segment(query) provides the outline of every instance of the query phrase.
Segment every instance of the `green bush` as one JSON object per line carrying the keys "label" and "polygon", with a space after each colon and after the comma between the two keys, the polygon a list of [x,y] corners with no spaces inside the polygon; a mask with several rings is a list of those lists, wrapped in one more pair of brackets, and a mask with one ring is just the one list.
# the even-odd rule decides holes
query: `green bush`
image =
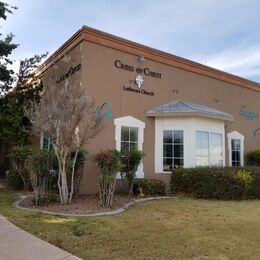
{"label": "green bush", "polygon": [[47,150],[36,148],[31,148],[31,153],[28,157],[25,163],[25,167],[26,167],[29,173],[31,183],[33,188],[34,194],[34,201],[36,205],[43,205],[45,202],[46,198],[46,194],[49,189],[52,177],[53,167],[50,155]]}
{"label": "green bush", "polygon": [[249,167],[245,168],[227,167],[222,168],[199,168],[177,169],[172,173],[171,180],[171,189],[173,193],[189,193],[193,194],[196,198],[212,199],[227,200],[234,200],[256,198],[260,198],[260,168],[254,167],[256,168]]}
{"label": "green bush", "polygon": [[31,148],[28,146],[15,146],[11,148],[10,153],[8,156],[10,157],[12,164],[12,170],[18,173],[20,176],[23,182],[23,185],[25,189],[29,190],[30,186],[30,183],[29,174],[25,166],[26,161],[31,154]]}
{"label": "green bush", "polygon": [[145,155],[142,151],[136,150],[131,150],[129,151],[125,151],[121,152],[121,168],[120,173],[121,171],[121,177],[123,181],[126,194],[131,195],[133,194],[133,189],[134,181],[136,177],[136,172],[141,162]]}
{"label": "green bush", "polygon": [[94,156],[93,158],[96,163],[98,168],[99,168],[99,191],[100,203],[102,207],[107,208],[112,206],[113,200],[114,190],[115,192],[116,176],[117,173],[120,169],[120,153],[116,150],[104,150],[106,151],[101,151],[95,155]]}
{"label": "green bush", "polygon": [[20,190],[24,188],[24,186],[23,181],[21,177],[18,173],[19,172],[17,172],[13,170],[8,170],[10,171],[6,171],[6,174],[7,186],[9,189]]}
{"label": "green bush", "polygon": [[244,186],[245,184],[245,189],[248,190],[251,188],[253,182],[253,178],[250,173],[250,172],[244,169],[241,169],[237,171],[237,176],[242,182],[243,180]]}
{"label": "green bush", "polygon": [[247,154],[247,164],[253,166],[260,166],[260,149],[258,149],[256,150],[251,152]]}
{"label": "green bush", "polygon": [[152,195],[150,196],[159,195],[165,195],[166,191],[166,185],[163,181],[154,179],[135,179],[134,182],[133,188],[134,194],[138,194],[140,193],[140,189],[142,189],[142,193],[146,195]]}

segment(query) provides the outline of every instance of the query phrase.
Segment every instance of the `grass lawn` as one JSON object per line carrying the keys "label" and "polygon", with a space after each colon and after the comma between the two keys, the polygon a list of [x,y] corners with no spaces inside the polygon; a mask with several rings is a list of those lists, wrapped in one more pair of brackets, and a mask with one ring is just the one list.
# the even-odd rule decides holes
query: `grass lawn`
{"label": "grass lawn", "polygon": [[16,197],[15,193],[6,192],[0,189],[0,213],[8,218],[11,222],[33,234],[84,259],[213,259],[260,259],[260,201],[224,202],[189,199],[185,198],[148,202],[133,206],[123,213],[112,217],[91,217],[67,218],[27,212],[15,209],[10,206]]}

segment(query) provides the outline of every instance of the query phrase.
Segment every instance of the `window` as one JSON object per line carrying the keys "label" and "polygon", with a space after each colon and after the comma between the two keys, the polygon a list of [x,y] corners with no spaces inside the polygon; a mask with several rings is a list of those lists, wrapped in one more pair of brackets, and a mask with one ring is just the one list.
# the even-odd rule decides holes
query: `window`
{"label": "window", "polygon": [[[116,118],[114,119],[115,131],[115,135],[116,149],[119,151],[124,151],[134,149],[141,151],[143,150],[144,134],[145,123],[131,116],[123,116],[125,117]],[[143,164],[141,163],[138,167],[136,174],[137,179],[138,178],[144,178]],[[121,178],[119,173],[118,172],[117,178]]]}
{"label": "window", "polygon": [[200,131],[196,131],[196,166],[223,166],[223,153],[222,134],[216,133],[212,133]]}
{"label": "window", "polygon": [[134,127],[128,127],[122,126],[121,129],[121,150],[122,152],[127,151],[134,150],[138,150],[138,128]]}
{"label": "window", "polygon": [[183,167],[184,163],[183,135],[183,131],[181,130],[164,130],[163,133],[163,171],[170,171],[174,168],[181,167]]}
{"label": "window", "polygon": [[47,150],[47,151],[51,151],[53,148],[53,146],[49,138],[47,138],[42,132],[41,137],[41,148]]}
{"label": "window", "polygon": [[232,166],[241,166],[241,144],[239,139],[231,139],[231,154]]}
{"label": "window", "polygon": [[236,131],[234,131],[227,134],[228,140],[229,159],[229,166],[243,166],[244,164],[244,136],[238,132]]}

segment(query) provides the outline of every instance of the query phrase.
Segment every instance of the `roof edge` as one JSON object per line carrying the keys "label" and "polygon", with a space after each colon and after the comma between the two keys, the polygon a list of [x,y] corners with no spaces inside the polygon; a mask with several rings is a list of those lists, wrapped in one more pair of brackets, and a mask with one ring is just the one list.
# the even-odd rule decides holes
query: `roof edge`
{"label": "roof edge", "polygon": [[231,74],[227,72],[210,67],[175,55],[165,52],[128,40],[87,26],[83,26],[47,59],[36,71],[36,73],[41,74],[53,64],[59,55],[63,56],[70,50],[83,40],[89,41],[98,44],[115,49],[127,52],[127,53],[135,55],[141,55],[148,59],[161,63],[175,67],[181,69],[226,82],[250,89],[255,91],[260,92],[260,84],[256,82]]}
{"label": "roof edge", "polygon": [[234,121],[234,117],[233,116],[229,116],[215,115],[207,113],[199,112],[164,112],[156,113],[147,111],[146,114],[147,117],[202,117],[214,119],[221,120],[228,122],[232,122]]}

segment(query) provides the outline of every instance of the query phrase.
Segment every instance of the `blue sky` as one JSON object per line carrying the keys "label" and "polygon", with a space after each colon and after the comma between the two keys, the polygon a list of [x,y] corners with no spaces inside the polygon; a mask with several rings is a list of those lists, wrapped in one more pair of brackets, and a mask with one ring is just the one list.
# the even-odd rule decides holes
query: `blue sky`
{"label": "blue sky", "polygon": [[55,50],[80,28],[85,25],[155,48],[223,70],[260,83],[260,0],[229,0],[225,1],[215,0],[126,0],[122,1],[116,0],[51,0],[6,0],[9,4],[16,5],[19,9],[9,16],[6,22],[1,22],[1,32],[5,34],[11,32],[15,33],[15,41],[21,45],[13,53],[12,57],[17,60],[47,51],[51,54]]}

